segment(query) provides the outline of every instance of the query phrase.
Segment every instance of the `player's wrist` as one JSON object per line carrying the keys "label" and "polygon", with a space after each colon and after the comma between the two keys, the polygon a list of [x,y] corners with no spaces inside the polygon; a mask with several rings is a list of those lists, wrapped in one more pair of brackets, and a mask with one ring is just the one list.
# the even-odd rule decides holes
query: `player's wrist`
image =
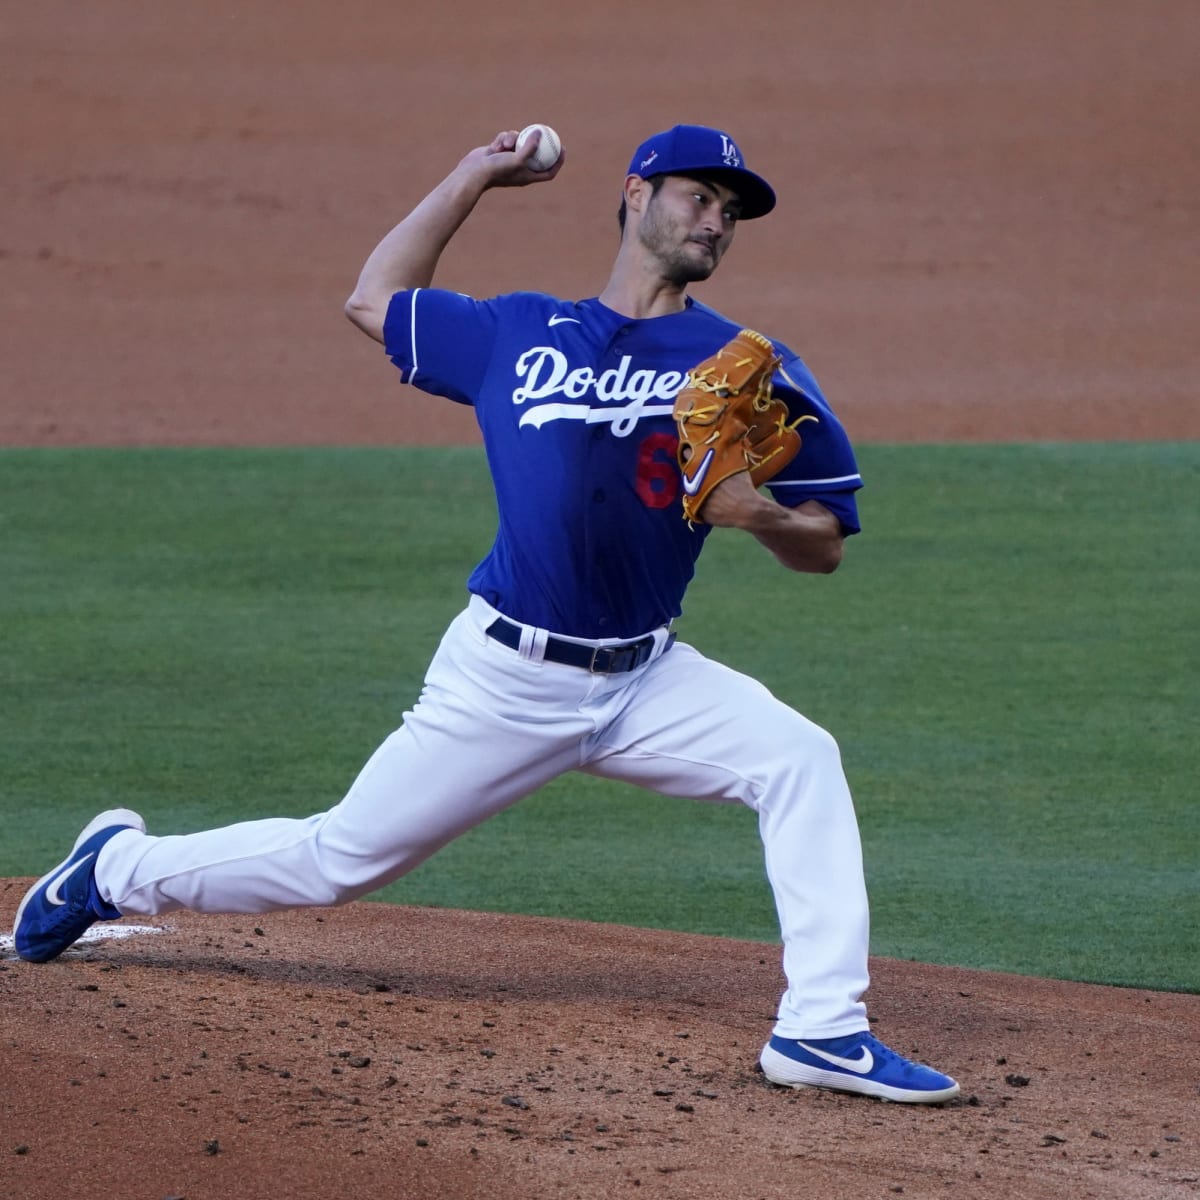
{"label": "player's wrist", "polygon": [[700,510],[699,519],[704,522],[716,526],[741,529],[753,533],[760,529],[767,530],[773,526],[775,519],[774,512],[779,506],[755,490],[747,473],[743,472],[721,482],[713,491]]}

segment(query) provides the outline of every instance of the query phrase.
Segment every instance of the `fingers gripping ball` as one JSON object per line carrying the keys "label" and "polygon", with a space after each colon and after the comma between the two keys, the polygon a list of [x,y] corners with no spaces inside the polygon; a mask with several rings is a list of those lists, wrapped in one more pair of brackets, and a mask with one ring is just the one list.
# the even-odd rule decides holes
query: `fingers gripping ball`
{"label": "fingers gripping ball", "polygon": [[789,424],[787,406],[772,393],[772,378],[781,361],[770,341],[756,332],[744,329],[713,355],[692,368],[674,403],[674,416],[679,434],[678,462],[682,475],[684,517],[691,523],[697,521],[704,502],[717,484],[737,473],[748,471],[756,488],[772,478],[796,456],[802,444],[796,428],[804,416]]}
{"label": "fingers gripping ball", "polygon": [[558,135],[550,126],[543,124],[532,124],[520,131],[515,145],[518,150],[522,148],[526,141],[536,132],[540,132],[542,138],[527,165],[534,171],[542,172],[550,170],[558,160],[561,154],[561,141]]}

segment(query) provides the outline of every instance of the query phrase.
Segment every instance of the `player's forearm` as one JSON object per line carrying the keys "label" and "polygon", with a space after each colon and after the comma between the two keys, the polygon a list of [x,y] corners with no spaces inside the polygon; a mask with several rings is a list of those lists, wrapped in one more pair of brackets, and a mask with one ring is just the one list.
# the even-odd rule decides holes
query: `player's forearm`
{"label": "player's forearm", "polygon": [[383,341],[383,324],[391,298],[397,291],[431,285],[440,257],[450,240],[471,213],[487,186],[477,173],[461,168],[450,175],[380,241],[364,264],[354,291],[346,302],[345,311],[350,320],[377,340]]}
{"label": "player's forearm", "polygon": [[793,508],[782,506],[754,488],[748,472],[740,472],[722,481],[710,494],[701,508],[700,519],[714,526],[741,529],[751,534],[772,553],[781,564],[794,571],[812,573],[831,573],[841,562],[843,539],[840,522],[834,514],[817,501],[806,501]]}
{"label": "player's forearm", "polygon": [[843,538],[839,521],[834,514],[815,501],[808,501],[794,508],[786,508],[772,501],[765,501],[761,507],[756,507],[741,526],[770,551],[782,565],[794,571],[810,573],[832,573],[842,560]]}

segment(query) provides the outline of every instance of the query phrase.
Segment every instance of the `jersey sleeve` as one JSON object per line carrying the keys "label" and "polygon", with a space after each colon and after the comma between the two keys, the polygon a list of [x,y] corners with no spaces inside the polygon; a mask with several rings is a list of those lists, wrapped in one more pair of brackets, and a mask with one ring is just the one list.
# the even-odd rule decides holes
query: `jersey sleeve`
{"label": "jersey sleeve", "polygon": [[817,500],[838,517],[845,535],[856,533],[861,530],[855,494],[863,485],[850,441],[842,425],[826,401],[814,377],[802,360],[779,347],[784,359],[775,381],[775,393],[787,402],[792,420],[812,417],[816,420],[803,419],[797,429],[802,441],[800,453],[766,486],[776,501],[793,508],[807,500]]}
{"label": "jersey sleeve", "polygon": [[391,361],[400,369],[403,381],[422,390],[464,404],[474,404],[493,352],[497,331],[496,305],[448,290],[419,288],[396,293],[391,299],[384,325],[384,344]]}

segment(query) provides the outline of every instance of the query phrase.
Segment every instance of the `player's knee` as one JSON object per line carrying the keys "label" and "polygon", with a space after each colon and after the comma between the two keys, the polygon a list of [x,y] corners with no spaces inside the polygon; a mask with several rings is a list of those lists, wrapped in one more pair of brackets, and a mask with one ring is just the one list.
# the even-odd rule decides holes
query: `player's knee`
{"label": "player's knee", "polygon": [[825,777],[842,772],[840,748],[836,740],[829,732],[809,722],[802,733],[793,744],[793,752],[791,756],[791,766],[796,775],[802,778]]}
{"label": "player's knee", "polygon": [[834,761],[840,763],[841,756],[839,744],[834,736],[822,727],[807,721],[807,745],[810,756],[823,761]]}
{"label": "player's knee", "polygon": [[758,723],[746,740],[754,765],[747,778],[756,781],[756,787],[760,794],[804,795],[813,780],[843,778],[843,771],[839,744],[832,734],[794,711],[786,710],[774,719]]}
{"label": "player's knee", "polygon": [[378,831],[363,829],[347,829],[342,823],[335,826],[326,825],[315,837],[313,847],[313,861],[321,882],[322,903],[329,906],[339,906],[364,897],[406,874],[426,859],[434,849],[406,843],[399,846],[390,846],[380,839]]}
{"label": "player's knee", "polygon": [[798,712],[781,706],[776,721],[768,723],[763,727],[776,746],[788,752],[789,756],[800,762],[816,760],[840,759],[840,748],[834,736],[826,730]]}
{"label": "player's knee", "polygon": [[359,899],[374,890],[370,885],[357,885],[344,882],[340,882],[330,887],[331,898],[328,903],[328,907],[338,907]]}
{"label": "player's knee", "polygon": [[326,859],[321,861],[320,878],[320,907],[338,907],[363,897],[379,886],[370,875],[359,872],[352,873],[338,868],[337,864]]}

